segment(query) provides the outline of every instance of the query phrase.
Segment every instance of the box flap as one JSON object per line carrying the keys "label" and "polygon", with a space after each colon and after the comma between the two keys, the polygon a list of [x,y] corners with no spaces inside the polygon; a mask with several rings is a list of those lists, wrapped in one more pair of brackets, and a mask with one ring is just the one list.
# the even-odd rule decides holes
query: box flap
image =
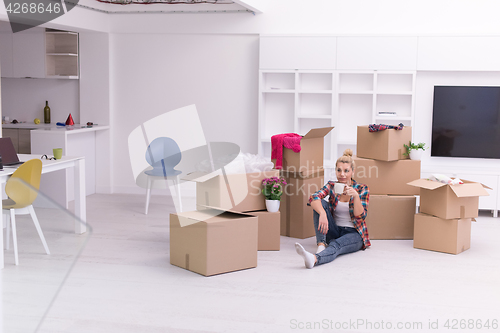
{"label": "box flap", "polygon": [[488,186],[481,183],[476,182],[467,180],[460,179],[465,183],[477,183],[482,185],[482,187],[490,190],[494,190],[492,188],[488,187]]}
{"label": "box flap", "polygon": [[335,127],[326,127],[325,128],[321,128],[311,129],[304,137],[303,135],[303,139],[320,138],[325,136]]}
{"label": "box flap", "polygon": [[420,179],[407,183],[407,185],[413,186],[430,190],[433,190],[439,188],[443,186],[447,186],[447,184],[442,183],[425,179]]}
{"label": "box flap", "polygon": [[451,190],[454,192],[457,197],[466,197],[485,196],[489,196],[489,194],[485,189],[482,184],[463,180],[465,184],[451,185],[450,186]]}

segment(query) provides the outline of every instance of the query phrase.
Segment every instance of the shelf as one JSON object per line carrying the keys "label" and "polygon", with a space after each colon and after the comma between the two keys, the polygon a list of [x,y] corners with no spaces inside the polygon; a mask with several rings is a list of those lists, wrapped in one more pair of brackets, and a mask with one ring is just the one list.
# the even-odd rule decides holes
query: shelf
{"label": "shelf", "polygon": [[47,56],[69,56],[78,57],[78,54],[72,53],[46,53]]}
{"label": "shelf", "polygon": [[408,120],[412,120],[412,118],[410,117],[400,117],[396,115],[397,116],[376,116],[375,119],[379,119],[379,120],[383,119],[394,120],[399,120],[403,121]]}
{"label": "shelf", "polygon": [[396,91],[383,91],[381,92],[379,91],[375,93],[378,95],[405,95],[412,96],[413,94],[413,92],[409,91],[398,92]]}
{"label": "shelf", "polygon": [[46,78],[51,79],[79,79],[79,77],[74,75],[47,75]]}
{"label": "shelf", "polygon": [[298,93],[305,94],[333,94],[333,91],[331,90],[299,90]]}
{"label": "shelf", "polygon": [[350,95],[373,95],[374,93],[374,91],[339,91],[339,94]]}
{"label": "shelf", "polygon": [[292,94],[296,92],[294,90],[284,89],[266,89],[268,90],[263,90],[262,92],[267,94],[268,93],[276,93],[280,94],[281,93],[285,93],[289,94],[292,93]]}
{"label": "shelf", "polygon": [[298,115],[297,118],[302,119],[331,119],[332,117],[332,115]]}

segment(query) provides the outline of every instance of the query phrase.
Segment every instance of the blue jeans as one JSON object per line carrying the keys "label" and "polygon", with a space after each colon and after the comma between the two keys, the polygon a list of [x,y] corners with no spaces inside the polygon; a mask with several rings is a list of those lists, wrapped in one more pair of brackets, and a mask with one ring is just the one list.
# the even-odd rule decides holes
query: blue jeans
{"label": "blue jeans", "polygon": [[323,208],[326,212],[328,220],[328,231],[326,234],[322,234],[318,229],[319,223],[319,215],[315,210],[313,217],[317,243],[323,243],[327,246],[321,253],[316,254],[317,260],[316,266],[333,261],[338,255],[355,252],[361,249],[363,245],[363,241],[361,236],[355,228],[337,226],[330,210],[330,204],[324,200],[321,200]]}

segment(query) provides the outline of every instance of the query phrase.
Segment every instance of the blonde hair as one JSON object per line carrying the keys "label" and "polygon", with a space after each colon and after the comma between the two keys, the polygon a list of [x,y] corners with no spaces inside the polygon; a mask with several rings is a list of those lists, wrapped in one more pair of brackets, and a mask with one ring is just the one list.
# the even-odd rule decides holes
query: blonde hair
{"label": "blonde hair", "polygon": [[349,163],[353,171],[355,168],[355,163],[352,157],[353,155],[353,151],[350,149],[346,149],[343,154],[343,156],[339,157],[336,162],[335,166],[337,167],[338,165],[338,163]]}

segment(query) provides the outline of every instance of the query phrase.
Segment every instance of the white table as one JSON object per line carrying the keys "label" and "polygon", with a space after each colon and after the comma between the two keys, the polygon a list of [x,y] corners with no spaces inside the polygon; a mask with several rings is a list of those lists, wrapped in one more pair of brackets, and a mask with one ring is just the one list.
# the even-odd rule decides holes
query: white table
{"label": "white table", "polygon": [[[74,187],[75,209],[75,215],[79,220],[75,221],[75,233],[81,234],[86,232],[86,201],[85,178],[85,157],[78,157],[64,156],[59,160],[50,160],[42,159],[42,174],[48,173],[69,168],[74,168]],[[4,167],[3,171],[0,171],[0,185],[5,184],[9,178],[17,168],[15,167]],[[20,161],[27,161],[31,159],[39,159],[41,155],[18,154]],[[0,247],[2,250],[2,255],[0,255],[0,269],[4,267],[4,256],[3,231],[0,239]],[[0,214],[0,226],[3,226],[3,214]]]}

